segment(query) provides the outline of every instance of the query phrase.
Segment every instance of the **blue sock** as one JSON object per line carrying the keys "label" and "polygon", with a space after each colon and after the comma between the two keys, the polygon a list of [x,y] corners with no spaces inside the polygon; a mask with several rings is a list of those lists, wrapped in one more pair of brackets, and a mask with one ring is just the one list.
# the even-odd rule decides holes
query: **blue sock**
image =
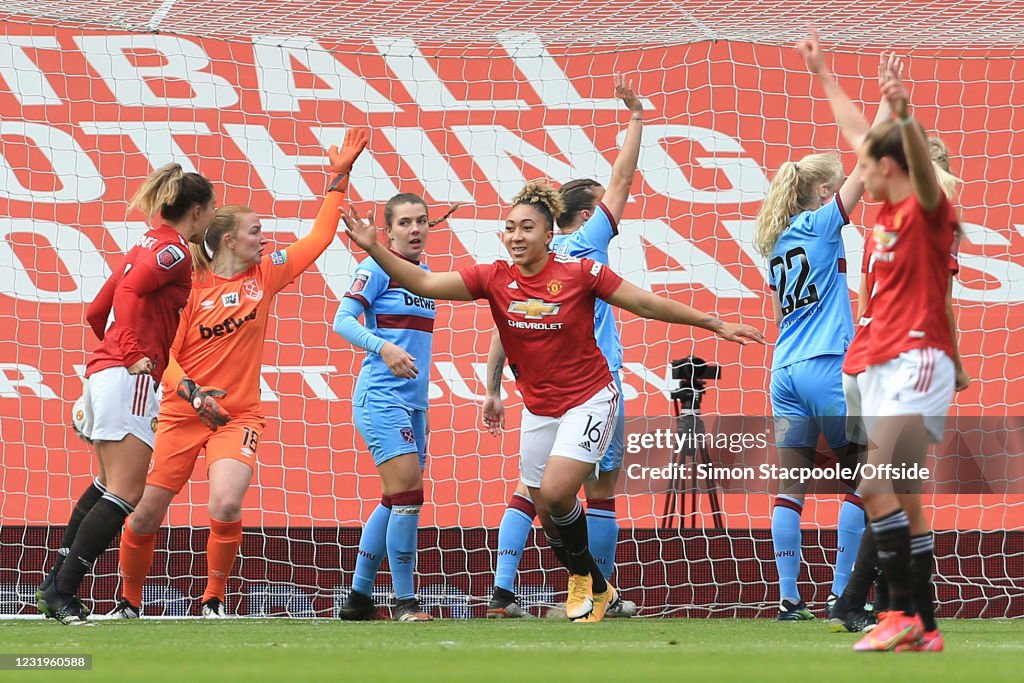
{"label": "blue sock", "polygon": [[590,552],[606,580],[610,580],[614,571],[616,547],[619,533],[619,526],[616,515],[614,497],[604,499],[587,499],[587,521]]}
{"label": "blue sock", "polygon": [[529,499],[515,493],[510,500],[499,526],[497,564],[495,574],[495,586],[515,594],[515,581],[519,563],[528,537],[533,527],[533,519],[535,515],[535,507]]}
{"label": "blue sock", "polygon": [[356,591],[367,596],[372,596],[374,584],[377,572],[386,551],[386,534],[390,517],[392,512],[390,498],[385,496],[371,515],[365,526],[361,535],[352,588]]}
{"label": "blue sock", "polygon": [[801,551],[800,517],[802,510],[802,503],[786,496],[778,496],[773,509],[771,530],[779,581],[781,598],[799,602],[800,596],[797,584],[800,569]]}
{"label": "blue sock", "polygon": [[838,523],[837,551],[832,592],[837,595],[842,595],[849,580],[859,548],[861,538],[865,530],[865,517],[863,508],[859,498],[854,494],[848,494],[839,512]]}
{"label": "blue sock", "polygon": [[405,491],[391,496],[393,506],[386,533],[386,542],[395,598],[401,600],[415,597],[414,578],[418,540],[418,526],[419,516],[423,501],[423,490],[419,489],[414,491]]}

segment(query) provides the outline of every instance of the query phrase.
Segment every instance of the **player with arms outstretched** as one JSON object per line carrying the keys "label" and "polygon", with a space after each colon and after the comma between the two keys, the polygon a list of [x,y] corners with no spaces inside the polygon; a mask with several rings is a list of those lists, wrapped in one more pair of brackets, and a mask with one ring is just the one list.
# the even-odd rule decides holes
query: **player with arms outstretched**
{"label": "player with arms outstretched", "polygon": [[[628,200],[638,161],[642,135],[643,105],[625,78],[617,74],[615,78],[615,94],[629,109],[630,121],[622,147],[616,159],[607,189],[594,180],[582,179],[567,182],[559,190],[566,209],[557,218],[559,230],[552,239],[551,248],[553,252],[592,259],[605,265],[609,263],[609,244],[618,233],[618,224]],[[618,420],[607,450],[601,461],[597,480],[585,482],[589,547],[606,580],[611,580],[619,531],[615,510],[614,488],[623,458],[624,404],[620,399]],[[516,602],[515,579],[520,559],[536,513],[526,485],[520,480],[499,525],[497,562],[494,591],[486,613],[488,618],[515,618],[532,616]],[[501,396],[501,382],[506,358],[496,329],[492,336],[487,366],[487,395],[483,407],[483,421],[489,432],[496,435],[504,428],[504,408]],[[611,306],[599,298],[595,303],[595,337],[621,394],[622,345]],[[607,610],[605,617],[629,617],[637,613],[636,603],[619,598]]]}
{"label": "player with arms outstretched", "polygon": [[[433,331],[436,309],[433,299],[415,295],[392,282],[387,273],[370,257],[359,264],[351,286],[340,303],[333,326],[336,332],[366,353],[353,394],[353,419],[373,458],[381,478],[382,498],[362,530],[352,588],[338,614],[344,620],[375,620],[379,613],[372,599],[373,587],[383,556],[388,555],[396,601],[393,617],[397,622],[431,622],[432,616],[420,608],[414,585],[419,516],[424,500],[422,473],[426,463],[427,414]],[[429,270],[421,260],[430,228],[450,215],[454,208],[438,221],[429,221],[426,202],[417,194],[403,193],[392,197],[384,207],[384,222],[391,252],[425,270]],[[365,315],[366,325],[360,324],[358,318]]]}
{"label": "player with arms outstretched", "polygon": [[231,206],[220,209],[202,244],[192,247],[195,270],[193,289],[172,347],[172,360],[164,377],[165,394],[160,406],[153,465],[140,503],[125,525],[120,548],[122,598],[110,616],[132,619],[141,615],[143,586],[152,563],[156,534],[170,504],[191,477],[200,452],[204,450],[210,487],[208,506],[211,526],[207,547],[208,581],[200,603],[203,617],[226,617],[225,586],[242,539],[242,501],[253,476],[259,440],[266,422],[260,403],[260,369],[267,324],[274,296],[309,267],[321,255],[335,237],[352,165],[367,142],[365,131],[348,130],[341,151],[332,146],[329,153],[334,180],[328,190],[309,234],[285,249],[264,254],[267,243],[258,215],[247,207]]}
{"label": "player with arms outstretched", "polygon": [[[841,232],[865,190],[856,168],[846,179],[838,157],[814,153],[796,162],[784,163],[774,178],[757,219],[756,241],[759,250],[769,261],[769,276],[774,314],[779,331],[772,362],[771,398],[781,464],[788,467],[812,463],[821,433],[835,454],[845,464],[853,466],[862,447],[847,437],[842,379],[842,360],[854,334],[850,297],[846,276],[846,258]],[[771,529],[780,584],[779,621],[795,621],[815,619],[799,594],[797,583],[801,554],[800,518],[807,484],[795,482],[784,485],[774,503]],[[795,45],[824,89],[845,139],[856,150],[871,126],[836,81],[827,66],[815,34]],[[847,482],[849,490],[839,513],[837,555],[831,595],[841,595],[849,577],[865,525],[863,504],[854,491],[854,482]],[[883,56],[879,76],[901,68],[898,58]],[[875,120],[881,122],[892,115],[884,99]]]}
{"label": "player with arms outstretched", "polygon": [[157,414],[157,383],[168,363],[168,351],[178,325],[180,311],[190,294],[192,269],[188,254],[188,241],[199,242],[214,216],[215,194],[210,181],[197,173],[185,173],[179,164],[169,164],[150,174],[128,207],[141,209],[153,227],[128,251],[122,265],[111,275],[87,310],[87,320],[101,343],[88,357],[82,398],[73,407],[73,428],[95,448],[100,474],[78,500],[64,533],[57,560],[37,592],[39,610],[66,625],[85,622],[89,611],[76,596],[82,580],[100,554],[104,552],[141,497],[154,443],[153,422]]}
{"label": "player with arms outstretched", "polygon": [[[937,182],[925,133],[910,113],[907,92],[899,74],[892,74],[882,89],[897,118],[872,128],[859,151],[859,167],[868,194],[884,203],[875,222],[869,268],[873,282],[869,303],[870,317],[866,363],[862,385],[862,410],[872,447],[867,456],[871,465],[902,467],[923,462],[929,443],[940,441],[956,382],[953,333],[948,313],[949,261],[957,230],[957,213]],[[878,559],[889,586],[890,608],[875,627],[854,646],[857,651],[942,651],[943,639],[934,623],[934,599],[931,583],[933,552],[930,528],[921,506],[920,483],[880,478],[862,481],[860,488],[869,516]],[[934,627],[926,630],[921,618]]]}
{"label": "player with arms outstretched", "polygon": [[344,218],[350,235],[394,281],[418,296],[453,300],[488,299],[525,406],[521,429],[521,479],[528,487],[551,545],[570,573],[566,615],[573,620],[599,622],[616,595],[588,551],[587,525],[577,495],[585,479],[594,475],[615,428],[618,412],[618,390],[594,337],[594,302],[598,297],[646,318],[703,327],[730,341],[764,340],[758,331],[746,325],[729,324],[684,305],[635,287],[598,262],[550,253],[549,249],[556,220],[563,207],[556,189],[541,183],[530,183],[514,199],[505,221],[503,240],[511,258],[488,265],[474,265],[457,272],[427,272],[378,244],[374,222],[361,220],[354,210]]}

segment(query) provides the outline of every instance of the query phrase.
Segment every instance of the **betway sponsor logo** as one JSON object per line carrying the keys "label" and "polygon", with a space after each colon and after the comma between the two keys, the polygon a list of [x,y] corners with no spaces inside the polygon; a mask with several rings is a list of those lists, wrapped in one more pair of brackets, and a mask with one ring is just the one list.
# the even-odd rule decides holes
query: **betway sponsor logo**
{"label": "betway sponsor logo", "polygon": [[236,332],[245,322],[256,319],[257,313],[257,309],[255,309],[244,317],[240,318],[226,317],[223,322],[212,327],[208,327],[200,323],[198,326],[200,333],[202,339],[209,339],[215,337],[219,337]]}
{"label": "betway sponsor logo", "polygon": [[415,296],[408,293],[403,293],[405,306],[407,306],[423,308],[429,310],[436,310],[436,305],[434,300],[430,298]]}

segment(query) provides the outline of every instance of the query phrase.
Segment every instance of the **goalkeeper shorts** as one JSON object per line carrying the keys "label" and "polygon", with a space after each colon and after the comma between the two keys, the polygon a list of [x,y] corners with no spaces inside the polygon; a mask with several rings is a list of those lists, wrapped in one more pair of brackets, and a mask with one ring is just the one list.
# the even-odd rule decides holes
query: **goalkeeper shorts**
{"label": "goalkeeper shorts", "polygon": [[553,455],[572,459],[594,465],[594,478],[598,473],[600,463],[614,435],[618,421],[620,397],[616,383],[612,382],[583,403],[570,409],[560,417],[553,417],[537,415],[524,408],[522,413],[520,443],[520,458],[521,480],[527,487],[539,488],[549,457]]}
{"label": "goalkeeper shorts", "polygon": [[152,449],[154,445],[157,413],[159,409],[158,382],[148,374],[130,375],[125,367],[112,367],[94,373],[84,380],[82,397],[76,401],[72,410],[72,423],[77,432],[89,441],[119,442],[130,434],[147,444]]}
{"label": "goalkeeper shorts", "polygon": [[179,493],[191,477],[200,453],[204,448],[207,471],[214,462],[223,459],[230,459],[245,463],[255,471],[256,463],[256,452],[265,423],[264,417],[256,415],[243,415],[235,417],[226,425],[214,432],[201,422],[196,415],[169,414],[165,411],[160,413],[151,467],[146,484]]}

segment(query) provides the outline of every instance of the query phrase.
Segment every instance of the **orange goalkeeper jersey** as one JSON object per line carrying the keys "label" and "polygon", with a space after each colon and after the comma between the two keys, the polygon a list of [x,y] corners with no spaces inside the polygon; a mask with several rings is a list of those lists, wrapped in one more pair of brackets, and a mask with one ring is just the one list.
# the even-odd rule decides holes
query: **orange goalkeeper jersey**
{"label": "orange goalkeeper jersey", "polygon": [[259,264],[230,279],[220,277],[208,272],[195,274],[191,294],[182,313],[177,333],[171,348],[171,360],[163,377],[164,391],[160,413],[188,416],[195,414],[189,403],[176,394],[176,386],[186,375],[200,386],[221,388],[228,394],[217,402],[234,417],[262,413],[260,406],[260,370],[268,317],[274,295],[290,283],[322,254],[336,234],[345,193],[329,192],[325,198],[310,233],[287,248],[264,256]]}

